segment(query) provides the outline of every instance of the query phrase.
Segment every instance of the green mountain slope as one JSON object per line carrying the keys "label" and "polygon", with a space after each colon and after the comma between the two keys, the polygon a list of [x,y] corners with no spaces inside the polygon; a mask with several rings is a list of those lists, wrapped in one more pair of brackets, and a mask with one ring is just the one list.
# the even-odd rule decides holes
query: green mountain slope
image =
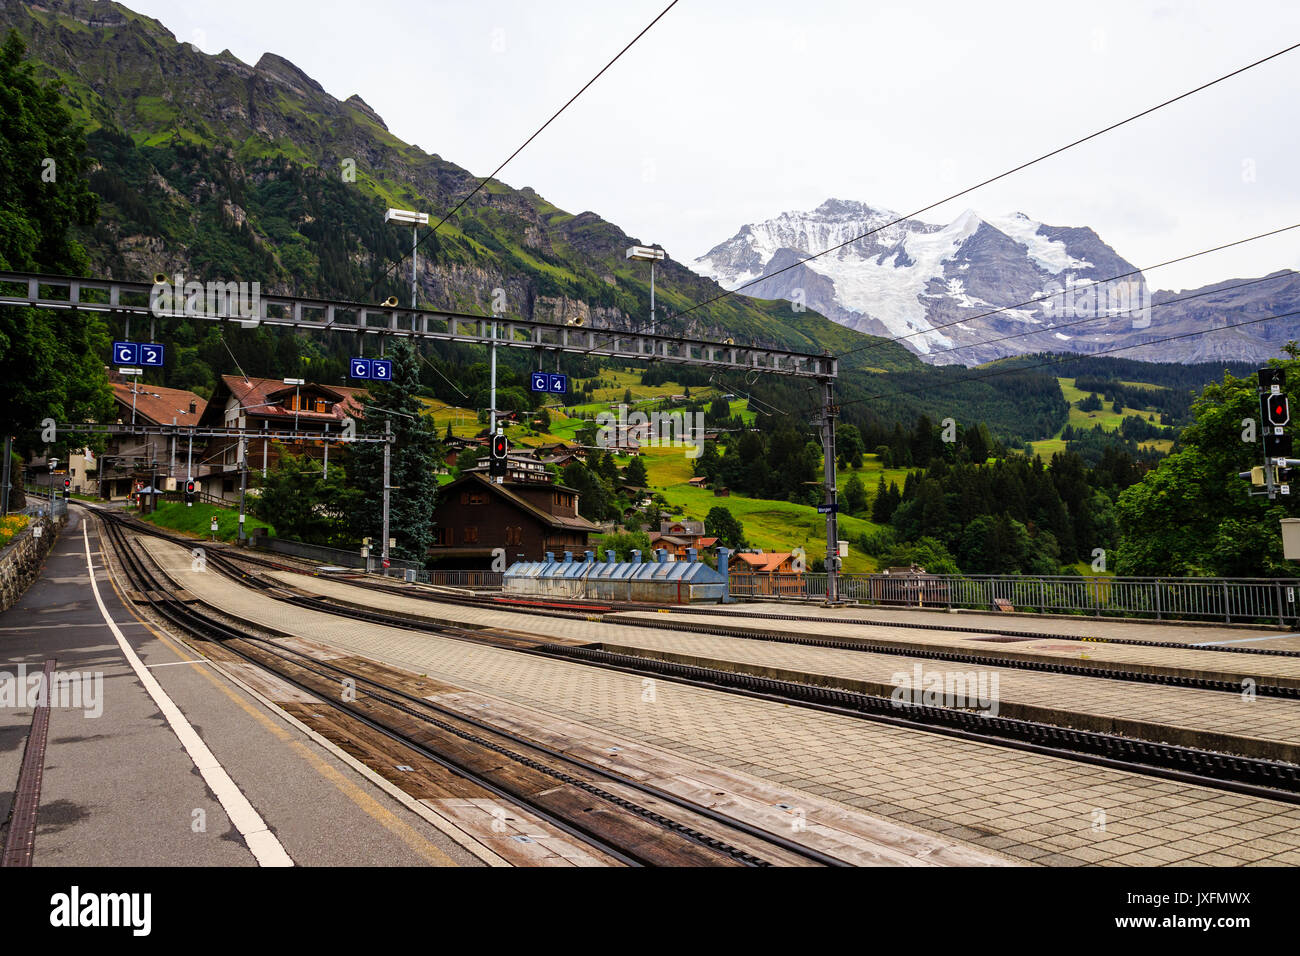
{"label": "green mountain slope", "polygon": [[[85,241],[97,267],[131,279],[179,270],[205,278],[261,280],[265,290],[359,297],[408,249],[409,234],[382,223],[386,206],[416,207],[441,215],[472,190],[477,181],[468,171],[392,136],[381,119],[357,95],[340,102],[285,59],[268,53],[253,67],[227,53],[209,56],[175,39],[163,25],[117,4],[72,0],[49,0],[41,4],[9,3],[0,8],[0,25],[15,27],[28,42],[30,55],[58,77],[70,106],[86,123],[92,152],[101,165],[92,183],[105,201],[100,227]],[[554,321],[581,313],[594,327],[635,327],[649,311],[648,273],[622,256],[634,239],[589,211],[576,215],[557,209],[534,191],[492,182],[421,248],[421,302],[436,307],[488,312],[496,288],[506,291],[507,313]],[[669,327],[687,335],[708,338],[726,334],[744,341],[815,352],[851,349],[865,338],[812,313],[734,295]],[[661,314],[682,309],[721,290],[677,262],[668,261],[657,276]],[[918,362],[899,345],[873,351],[874,366],[907,369]],[[406,295],[408,264],[369,296]]]}

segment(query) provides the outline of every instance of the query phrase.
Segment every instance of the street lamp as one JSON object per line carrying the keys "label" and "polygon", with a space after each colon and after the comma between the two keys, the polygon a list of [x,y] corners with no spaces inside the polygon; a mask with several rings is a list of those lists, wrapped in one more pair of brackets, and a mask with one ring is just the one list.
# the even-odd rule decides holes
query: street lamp
{"label": "street lamp", "polygon": [[417,252],[418,240],[418,228],[420,224],[429,224],[429,214],[414,211],[389,208],[385,214],[385,223],[392,221],[413,224],[412,267],[411,308],[415,309],[417,305],[417,296],[418,256]]}
{"label": "street lamp", "polygon": [[[138,383],[132,382],[132,410],[131,423],[134,427],[136,415],[136,396],[138,393]],[[117,371],[124,376],[143,376],[143,368],[121,368]]]}
{"label": "street lamp", "polygon": [[54,475],[59,459],[52,457],[47,459],[49,474],[49,497],[50,507],[49,516],[53,520],[55,506]]}
{"label": "street lamp", "polygon": [[626,250],[626,259],[630,260],[647,261],[651,262],[651,335],[655,334],[656,328],[655,301],[655,263],[664,259],[667,255],[663,250],[657,247],[634,245]]}

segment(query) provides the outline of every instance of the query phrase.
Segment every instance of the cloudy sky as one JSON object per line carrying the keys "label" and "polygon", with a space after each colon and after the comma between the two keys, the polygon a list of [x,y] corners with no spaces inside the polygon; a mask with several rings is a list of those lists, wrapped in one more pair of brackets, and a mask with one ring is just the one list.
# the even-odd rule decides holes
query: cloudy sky
{"label": "cloudy sky", "polygon": [[[593,210],[643,241],[661,243],[674,258],[689,262],[749,222],[843,197],[907,213],[1300,40],[1300,4],[1279,0],[1220,2],[862,2],[858,0],[681,0],[674,9],[500,175],[513,186],[529,185],[570,212]],[[497,0],[275,0],[126,0],[208,53],[227,49],[251,63],[269,49],[294,62],[340,99],[356,92],[381,114],[394,134],[485,176],[661,10],[669,0],[554,0],[544,3]],[[1050,225],[1090,225],[1124,257],[1141,266],[1300,221],[1300,144],[1295,105],[1300,76],[1300,50],[920,217],[949,222],[968,207],[991,214],[1019,211]],[[1183,288],[1300,265],[1300,230],[1283,237],[1160,270],[1149,277],[1157,288]]]}

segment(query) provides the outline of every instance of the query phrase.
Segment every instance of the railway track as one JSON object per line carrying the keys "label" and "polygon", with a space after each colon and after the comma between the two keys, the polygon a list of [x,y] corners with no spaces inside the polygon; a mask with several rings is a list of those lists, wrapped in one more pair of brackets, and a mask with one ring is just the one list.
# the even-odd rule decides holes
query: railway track
{"label": "railway track", "polygon": [[[242,568],[230,555],[219,555],[216,567],[235,579],[295,605],[368,623],[401,628],[557,659],[561,659],[733,693],[982,742],[1300,804],[1300,766],[1280,761],[1233,755],[1207,749],[1132,738],[1117,734],[1073,729],[1038,721],[985,715],[974,712],[688,664],[557,643],[539,635],[533,636],[456,626],[342,604],[322,598],[290,594],[281,584],[264,580]],[[998,666],[1037,663],[943,652],[921,653],[887,644],[889,652]],[[1110,678],[1118,676],[1115,671],[1092,668],[1065,669],[1070,665],[1050,665],[1035,669]],[[143,526],[141,531],[188,545],[192,543]],[[1132,672],[1132,679],[1168,683],[1159,676]],[[295,571],[299,569],[253,559],[249,563]],[[1189,682],[1185,686],[1219,689],[1213,681]],[[373,587],[411,596],[410,589]],[[651,622],[656,626],[680,628],[680,624]],[[590,619],[590,615],[563,614],[558,616]]]}
{"label": "railway track", "polygon": [[[354,721],[465,780],[471,786],[543,820],[613,860],[633,866],[691,865],[764,867],[774,865],[846,866],[845,861],[793,840],[567,754],[417,696],[373,676],[283,646],[242,623],[207,614],[174,597],[172,584],[157,573],[128,541],[122,522],[109,516],[102,524],[129,584],[158,617],[183,632],[218,644],[222,652],[266,671]],[[219,557],[216,564],[226,573],[240,573]]]}

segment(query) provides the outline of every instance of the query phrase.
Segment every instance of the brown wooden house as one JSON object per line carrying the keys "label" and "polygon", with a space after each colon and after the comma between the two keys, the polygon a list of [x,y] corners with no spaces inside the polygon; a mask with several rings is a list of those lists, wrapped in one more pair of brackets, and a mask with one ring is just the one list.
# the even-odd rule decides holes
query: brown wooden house
{"label": "brown wooden house", "polygon": [[[286,453],[321,461],[325,456],[324,444],[312,436],[324,433],[327,427],[332,435],[340,434],[347,418],[360,419],[365,389],[356,387],[326,386],[311,382],[297,387],[276,379],[252,378],[236,375],[223,375],[199,422],[206,426],[248,429],[247,452],[249,471],[263,471],[276,465],[281,455]],[[212,438],[203,451],[204,470],[198,476],[205,492],[232,500],[237,500],[241,465],[239,439]],[[263,429],[295,432],[302,436],[296,441],[277,442],[257,437],[256,432]],[[336,444],[329,452],[332,462],[341,454],[342,448]]]}
{"label": "brown wooden house", "polygon": [[434,544],[429,549],[430,562],[444,569],[490,569],[495,549],[503,548],[507,564],[520,560],[541,560],[546,552],[584,551],[597,526],[578,514],[578,492],[566,486],[542,481],[510,481],[497,485],[479,472],[469,472],[441,488],[435,514]]}

